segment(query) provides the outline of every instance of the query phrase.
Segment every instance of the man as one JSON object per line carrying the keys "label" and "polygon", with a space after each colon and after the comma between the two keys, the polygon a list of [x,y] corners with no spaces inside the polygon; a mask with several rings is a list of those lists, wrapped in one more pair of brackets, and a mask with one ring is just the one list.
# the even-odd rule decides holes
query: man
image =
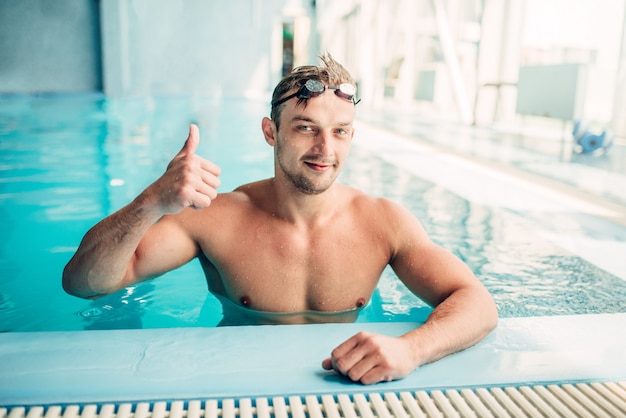
{"label": "man", "polygon": [[335,181],[346,158],[354,135],[355,99],[354,80],[343,67],[327,55],[322,57],[322,66],[299,67],[281,81],[273,92],[271,118],[263,118],[262,129],[266,142],[274,148],[275,177],[239,187],[231,193],[218,194],[220,168],[195,154],[200,132],[193,124],[183,147],[170,163],[165,173],[125,207],[101,221],[88,232],[64,271],[63,284],[67,292],[83,298],[94,298],[155,277],[198,258],[206,274],[209,288],[223,302],[225,317],[249,315],[275,322],[300,322],[354,319],[358,310],[369,301],[384,268],[389,264],[401,280],[417,295],[435,308],[424,325],[398,338],[361,332],[337,347],[321,365],[366,384],[402,378],[419,366],[475,344],[497,325],[497,312],[492,297],[461,260],[431,241],[414,215],[389,200],[372,197]]}

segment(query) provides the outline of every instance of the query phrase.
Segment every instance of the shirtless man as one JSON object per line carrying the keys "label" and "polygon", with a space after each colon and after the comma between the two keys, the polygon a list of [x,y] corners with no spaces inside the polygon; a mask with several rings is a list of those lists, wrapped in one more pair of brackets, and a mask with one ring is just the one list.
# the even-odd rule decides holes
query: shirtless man
{"label": "shirtless man", "polygon": [[417,219],[410,212],[389,200],[371,197],[355,189],[335,182],[349,151],[354,132],[355,104],[355,81],[343,67],[327,55],[322,57],[322,66],[299,67],[281,81],[273,92],[271,118],[262,119],[262,129],[266,142],[274,148],[275,177],[241,186],[231,193],[218,193],[220,167],[194,153],[200,141],[198,127],[191,125],[188,138],[163,175],[124,208],[102,220],[89,231],[63,272],[63,286],[68,293],[85,298],[95,298],[162,274],[198,257],[206,275],[209,289],[221,299],[226,313],[236,308],[270,318],[274,322],[323,321],[329,313],[349,316],[369,301],[384,268],[389,264],[410,290],[435,308],[425,324],[399,338],[361,332],[335,348],[321,366],[366,384],[403,378],[417,367],[473,345],[486,336],[497,324],[497,310],[489,293],[460,259],[431,241]]}

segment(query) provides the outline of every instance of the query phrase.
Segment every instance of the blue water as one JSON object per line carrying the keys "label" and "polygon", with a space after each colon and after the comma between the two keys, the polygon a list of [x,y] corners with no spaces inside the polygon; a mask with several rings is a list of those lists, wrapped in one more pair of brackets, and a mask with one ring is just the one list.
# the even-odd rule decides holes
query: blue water
{"label": "blue water", "polygon": [[[107,100],[97,95],[68,96],[0,96],[0,232],[0,331],[24,331],[215,326],[222,316],[218,300],[208,293],[202,270],[196,261],[161,277],[91,302],[65,295],[61,287],[61,272],[87,230],[100,219],[126,204],[163,172],[170,159],[181,147],[191,122],[198,124],[202,135],[198,153],[222,166],[222,191],[231,190],[240,184],[273,175],[272,149],[265,143],[260,128],[260,119],[268,113],[267,102],[190,97]],[[529,225],[542,219],[514,211],[475,204],[430,181],[420,179],[358,146],[358,134],[340,181],[365,189],[368,193],[386,197],[405,205],[421,220],[432,239],[462,257],[494,295],[501,317],[626,312],[626,282],[539,236],[529,233]],[[404,321],[423,320],[431,310],[398,281],[391,270],[385,270],[371,304],[362,311],[358,321]]]}

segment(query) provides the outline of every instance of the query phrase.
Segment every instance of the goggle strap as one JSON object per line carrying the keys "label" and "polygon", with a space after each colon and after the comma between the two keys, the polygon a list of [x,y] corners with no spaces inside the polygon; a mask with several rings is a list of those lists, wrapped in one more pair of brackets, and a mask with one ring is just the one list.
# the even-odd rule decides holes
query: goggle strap
{"label": "goggle strap", "polygon": [[271,104],[272,107],[275,107],[297,96],[300,94],[300,90],[297,90],[299,91],[281,99],[279,99]]}

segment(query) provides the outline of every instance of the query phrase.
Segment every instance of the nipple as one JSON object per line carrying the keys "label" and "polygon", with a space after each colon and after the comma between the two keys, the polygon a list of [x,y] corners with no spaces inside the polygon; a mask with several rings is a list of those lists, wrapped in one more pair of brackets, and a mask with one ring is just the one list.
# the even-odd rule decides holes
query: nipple
{"label": "nipple", "polygon": [[251,299],[247,296],[242,296],[239,300],[242,306],[246,307],[250,307],[251,303]]}
{"label": "nipple", "polygon": [[363,298],[359,298],[356,302],[356,308],[359,308],[365,305],[365,299]]}

